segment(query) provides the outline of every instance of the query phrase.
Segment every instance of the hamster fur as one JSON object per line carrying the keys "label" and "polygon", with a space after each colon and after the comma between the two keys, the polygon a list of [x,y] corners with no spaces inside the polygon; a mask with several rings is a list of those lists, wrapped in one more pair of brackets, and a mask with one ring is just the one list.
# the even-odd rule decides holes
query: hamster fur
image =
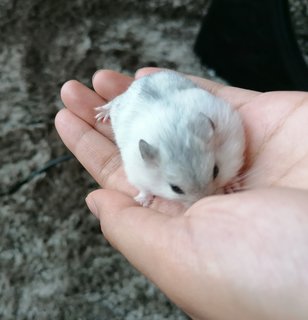
{"label": "hamster fur", "polygon": [[106,105],[96,108],[99,112],[96,117],[98,121],[110,117],[115,139],[120,151],[126,174],[130,183],[140,191],[135,200],[144,206],[148,206],[154,195],[173,200],[178,200],[189,205],[206,196],[221,192],[223,188],[235,178],[243,164],[243,156],[245,143],[243,126],[239,114],[224,101],[201,88],[184,76],[172,71],[161,71],[143,77],[133,82],[126,92],[117,97]]}

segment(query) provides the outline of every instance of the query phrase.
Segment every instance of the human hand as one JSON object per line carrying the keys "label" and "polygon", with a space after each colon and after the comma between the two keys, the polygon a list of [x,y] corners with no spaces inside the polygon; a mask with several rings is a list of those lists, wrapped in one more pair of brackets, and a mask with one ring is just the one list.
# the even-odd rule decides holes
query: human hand
{"label": "human hand", "polygon": [[[87,200],[92,211],[100,218],[103,232],[109,241],[128,258],[130,262],[151,279],[173,300],[190,315],[197,318],[238,319],[301,319],[307,316],[307,279],[304,272],[307,262],[307,191],[280,189],[257,190],[230,195],[209,197],[198,202],[182,215],[177,215],[183,208],[177,208],[166,201],[156,201],[151,209],[138,208],[130,196],[137,192],[126,181],[117,150],[112,141],[110,126],[94,122],[94,107],[110,100],[127,88],[132,79],[110,71],[100,71],[94,78],[93,84],[97,94],[76,82],[69,82],[62,88],[62,98],[68,109],[60,111],[56,119],[56,125],[62,139],[97,181],[107,189],[91,193]],[[246,179],[246,187],[285,187],[307,189],[307,157],[308,143],[305,138],[308,130],[307,122],[308,100],[306,93],[260,93],[223,86],[206,80],[194,78],[200,85],[227,100],[241,112],[247,135],[246,167],[253,171]],[[145,68],[140,74],[153,71]]]}

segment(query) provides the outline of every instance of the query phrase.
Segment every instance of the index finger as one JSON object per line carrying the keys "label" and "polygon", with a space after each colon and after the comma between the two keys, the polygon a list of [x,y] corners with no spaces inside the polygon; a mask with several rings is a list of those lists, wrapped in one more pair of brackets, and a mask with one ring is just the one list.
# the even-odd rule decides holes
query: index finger
{"label": "index finger", "polygon": [[106,101],[110,101],[127,90],[127,89],[132,82],[133,78],[115,71],[109,70],[99,70],[93,75],[92,82],[93,86],[96,92]]}
{"label": "index finger", "polygon": [[99,70],[94,75],[92,80],[95,91],[87,87],[81,83],[75,80],[68,81],[63,86],[61,90],[61,98],[67,108],[72,112],[111,140],[113,140],[113,135],[109,124],[105,124],[101,122],[97,122],[95,119],[95,113],[96,115],[95,107],[101,106],[126,90],[126,89],[132,81],[132,78],[110,70]]}

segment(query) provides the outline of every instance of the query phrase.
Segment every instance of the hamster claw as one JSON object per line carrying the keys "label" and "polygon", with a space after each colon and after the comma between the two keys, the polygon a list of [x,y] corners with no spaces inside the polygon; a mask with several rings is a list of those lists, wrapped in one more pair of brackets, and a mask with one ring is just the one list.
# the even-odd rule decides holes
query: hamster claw
{"label": "hamster claw", "polygon": [[241,190],[241,183],[239,181],[235,180],[233,182],[224,187],[224,192],[225,194],[229,194],[234,193],[240,190]]}
{"label": "hamster claw", "polygon": [[143,191],[140,191],[138,195],[134,197],[134,200],[140,204],[140,205],[144,207],[148,207],[151,203],[153,201],[154,197],[153,195]]}

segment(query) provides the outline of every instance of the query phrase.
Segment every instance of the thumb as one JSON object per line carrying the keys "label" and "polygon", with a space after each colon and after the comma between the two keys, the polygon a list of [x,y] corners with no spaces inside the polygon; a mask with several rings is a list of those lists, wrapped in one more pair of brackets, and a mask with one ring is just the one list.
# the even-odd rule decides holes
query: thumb
{"label": "thumb", "polygon": [[112,190],[96,190],[88,195],[86,201],[90,209],[100,220],[102,232],[111,245],[121,252],[128,260],[135,267],[154,283],[170,298],[183,309],[187,312],[191,307],[185,305],[186,293],[192,285],[191,272],[191,262],[187,263],[190,250],[191,238],[187,229],[183,216],[171,216],[148,208],[138,207],[133,199],[119,192]]}
{"label": "thumb", "polygon": [[155,282],[159,278],[166,268],[163,260],[158,266],[157,262],[161,260],[166,255],[170,255],[170,233],[176,219],[168,216],[152,209],[139,207],[131,197],[117,191],[100,189],[90,193],[86,199],[86,202],[90,210],[100,221],[102,231],[105,237],[113,247],[120,251],[132,264],[149,278]]}

